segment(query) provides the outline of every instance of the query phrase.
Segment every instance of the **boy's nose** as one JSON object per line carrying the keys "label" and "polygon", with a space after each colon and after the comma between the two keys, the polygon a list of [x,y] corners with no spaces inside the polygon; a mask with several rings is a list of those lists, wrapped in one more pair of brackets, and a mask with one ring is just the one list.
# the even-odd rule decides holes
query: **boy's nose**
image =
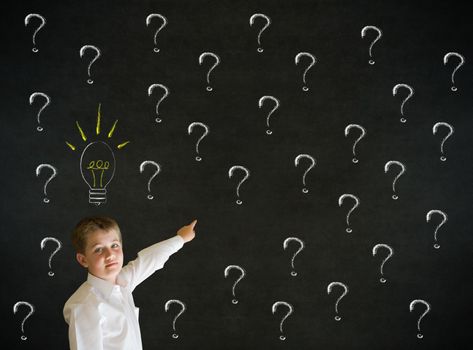
{"label": "boy's nose", "polygon": [[112,250],[107,250],[106,253],[106,260],[110,260],[114,258],[115,256],[115,255]]}

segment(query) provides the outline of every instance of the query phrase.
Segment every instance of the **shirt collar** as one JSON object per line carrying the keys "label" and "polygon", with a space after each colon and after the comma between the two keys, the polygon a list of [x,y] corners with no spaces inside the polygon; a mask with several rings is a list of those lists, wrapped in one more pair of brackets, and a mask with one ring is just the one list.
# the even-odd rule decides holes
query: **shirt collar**
{"label": "shirt collar", "polygon": [[97,277],[89,273],[88,274],[87,282],[99,292],[104,298],[108,299],[111,295],[114,289],[119,288],[120,286],[116,284],[114,284],[106,280]]}

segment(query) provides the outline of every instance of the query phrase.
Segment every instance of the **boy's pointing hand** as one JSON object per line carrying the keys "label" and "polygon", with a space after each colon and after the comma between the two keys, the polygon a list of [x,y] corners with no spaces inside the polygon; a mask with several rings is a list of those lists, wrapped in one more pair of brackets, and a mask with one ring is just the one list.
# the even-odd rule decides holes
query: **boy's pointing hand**
{"label": "boy's pointing hand", "polygon": [[193,220],[189,225],[184,226],[177,231],[177,235],[181,236],[183,238],[184,242],[188,242],[192,240],[195,236],[195,233],[194,228],[197,222],[197,220]]}

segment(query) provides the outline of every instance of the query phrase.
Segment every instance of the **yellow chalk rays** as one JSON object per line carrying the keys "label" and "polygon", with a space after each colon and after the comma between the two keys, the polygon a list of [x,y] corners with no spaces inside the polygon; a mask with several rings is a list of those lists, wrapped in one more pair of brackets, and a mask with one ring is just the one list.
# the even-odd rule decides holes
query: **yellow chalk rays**
{"label": "yellow chalk rays", "polygon": [[[101,131],[101,104],[99,104],[98,109],[97,115],[96,130],[96,134],[99,135]],[[78,121],[76,121],[76,126],[79,132],[81,137],[84,142],[87,141],[87,137],[80,125]],[[111,138],[116,128],[118,122],[118,118],[114,123],[107,135],[108,138]],[[125,147],[131,141],[126,141],[117,145],[117,149],[121,149]],[[67,141],[66,140],[66,145],[73,151],[74,151],[78,148],[76,146]]]}

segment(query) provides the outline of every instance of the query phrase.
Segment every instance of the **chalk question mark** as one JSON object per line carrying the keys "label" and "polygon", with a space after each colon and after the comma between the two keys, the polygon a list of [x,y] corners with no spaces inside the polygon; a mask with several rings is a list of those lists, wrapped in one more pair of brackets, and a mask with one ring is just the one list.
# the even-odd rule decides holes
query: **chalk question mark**
{"label": "chalk question mark", "polygon": [[96,46],[90,45],[85,45],[81,47],[80,52],[80,57],[82,58],[86,50],[92,50],[96,52],[95,56],[90,62],[88,66],[88,74],[89,78],[87,81],[88,84],[93,84],[94,81],[90,78],[91,74],[90,72],[92,64],[101,56],[101,51]]}
{"label": "chalk question mark", "polygon": [[457,87],[453,84],[455,84],[454,80],[454,76],[457,70],[464,64],[465,60],[464,56],[456,52],[449,52],[444,56],[443,61],[444,65],[446,65],[451,57],[453,56],[457,57],[460,61],[454,70],[451,75],[451,83],[452,81],[451,91],[457,91]]}
{"label": "chalk question mark", "polygon": [[[377,32],[377,36],[371,43],[369,49],[369,53],[370,59],[372,56],[372,48],[375,43],[382,37],[382,32],[378,27],[369,25],[371,26],[366,26],[362,28],[361,33],[361,38],[364,38],[368,30],[373,30]],[[375,63],[376,62],[372,59],[371,59],[368,61],[370,65],[374,65]]]}
{"label": "chalk question mark", "polygon": [[33,13],[27,15],[24,20],[25,26],[27,26],[32,18],[37,18],[42,22],[34,32],[32,37],[33,45],[34,45],[32,49],[33,52],[36,53],[40,50],[39,49],[35,47],[36,43],[36,36],[40,29],[45,26],[46,22],[46,20],[42,15]]}
{"label": "chalk question mark", "polygon": [[279,337],[280,340],[285,340],[286,338],[283,332],[283,324],[286,319],[293,313],[294,309],[292,305],[284,301],[276,301],[272,306],[272,313],[275,314],[275,313],[280,306],[284,306],[288,308],[288,310],[286,314],[282,319],[280,323],[280,330],[281,334]]}
{"label": "chalk question mark", "polygon": [[29,98],[29,103],[31,106],[36,98],[36,97],[40,96],[45,99],[45,102],[38,112],[37,115],[38,126],[37,127],[37,131],[43,131],[43,129],[40,125],[40,115],[43,110],[49,105],[51,101],[50,97],[46,94],[41,92],[35,92],[31,94]]}
{"label": "chalk question mark", "polygon": [[307,92],[309,89],[306,85],[306,75],[308,71],[317,61],[315,56],[310,53],[306,52],[299,52],[295,57],[295,64],[298,65],[301,57],[308,57],[310,58],[312,62],[309,65],[305,70],[303,74],[303,80],[304,86],[303,86],[302,90]]}
{"label": "chalk question mark", "polygon": [[[239,194],[239,189],[242,183],[248,179],[250,175],[250,173],[248,169],[242,166],[236,165],[237,166],[232,166],[229,170],[228,175],[230,179],[233,175],[235,170],[242,170],[245,174],[245,175],[241,181],[239,183],[236,190],[237,196],[237,197],[241,196]],[[237,198],[236,202],[239,206],[240,205],[244,202],[242,200],[238,199]]]}
{"label": "chalk question mark", "polygon": [[406,84],[402,83],[398,84],[396,84],[393,88],[392,92],[394,97],[397,93],[399,88],[405,88],[409,90],[409,94],[408,95],[403,101],[401,105],[401,114],[403,117],[400,118],[400,120],[403,124],[404,123],[408,120],[405,117],[404,119],[404,104],[412,97],[414,93],[414,89],[410,86]]}
{"label": "chalk question mark", "polygon": [[361,132],[360,136],[356,139],[353,145],[352,150],[353,155],[352,162],[354,163],[358,163],[358,159],[356,157],[356,152],[355,150],[356,146],[361,139],[366,135],[366,129],[360,125],[356,124],[350,124],[346,126],[344,133],[345,133],[345,137],[347,137],[352,129],[359,129]]}
{"label": "chalk question mark", "polygon": [[172,334],[172,336],[175,340],[176,339],[180,336],[176,333],[176,328],[175,326],[177,318],[183,313],[185,312],[186,308],[185,304],[182,301],[174,299],[170,299],[172,300],[168,300],[165,304],[165,309],[166,313],[168,311],[171,304],[178,304],[181,308],[180,312],[176,315],[173,321],[173,329],[175,333]]}
{"label": "chalk question mark", "polygon": [[40,174],[42,169],[45,168],[49,168],[52,172],[51,176],[49,177],[44,185],[43,190],[45,196],[43,200],[44,203],[49,203],[51,199],[47,198],[47,186],[49,183],[57,174],[58,173],[56,168],[50,164],[41,164],[37,166],[36,171],[36,176],[38,177]]}
{"label": "chalk question mark", "polygon": [[269,120],[272,114],[279,108],[280,104],[279,100],[276,97],[272,96],[263,96],[259,99],[258,104],[259,108],[262,108],[263,105],[266,100],[270,100],[274,102],[275,106],[273,108],[269,113],[266,119],[266,124],[268,128],[266,131],[267,136],[268,135],[271,135],[273,130],[269,129]]}
{"label": "chalk question mark", "polygon": [[[169,89],[165,86],[162,84],[151,84],[148,88],[148,96],[151,96],[152,92],[153,94],[154,89],[158,87],[164,90],[164,93],[159,100],[156,105],[156,115],[159,116],[159,106],[162,101],[169,95]],[[158,117],[154,120],[158,123],[160,123],[163,121]]]}
{"label": "chalk question mark", "polygon": [[[151,192],[150,187],[151,181],[159,174],[161,170],[161,166],[157,163],[153,161],[149,160],[148,160],[141,162],[139,169],[141,174],[142,172],[143,174],[144,169],[147,165],[151,165],[155,167],[156,169],[152,176],[150,178],[148,182],[148,192]],[[153,195],[149,194],[148,193],[147,197],[150,201],[151,200],[155,197]]]}
{"label": "chalk question mark", "polygon": [[259,47],[258,47],[257,51],[261,54],[264,50],[261,45],[261,40],[260,42],[262,32],[271,24],[271,21],[269,17],[263,14],[259,13],[256,13],[252,15],[249,20],[250,27],[253,25],[256,18],[263,18],[266,22],[266,23],[263,28],[259,31],[257,39]]}
{"label": "chalk question mark", "polygon": [[351,234],[352,230],[349,226],[350,226],[349,219],[351,213],[359,206],[360,202],[359,198],[356,196],[352,194],[344,194],[339,197],[338,202],[339,207],[341,207],[343,203],[346,198],[350,198],[354,200],[355,202],[353,206],[348,212],[346,216],[346,221],[347,225],[346,232]]}
{"label": "chalk question mark", "polygon": [[157,47],[157,36],[160,31],[166,26],[168,22],[165,16],[158,14],[153,13],[149,15],[148,15],[146,19],[146,26],[149,26],[151,22],[154,18],[158,18],[161,19],[162,23],[160,27],[157,30],[154,35],[154,42],[155,46],[153,50],[156,54],[157,53],[161,50]]}
{"label": "chalk question mark", "polygon": [[444,144],[447,139],[454,133],[454,129],[453,126],[445,122],[437,122],[433,127],[433,135],[436,135],[437,132],[439,127],[442,126],[448,128],[449,130],[448,134],[444,137],[441,143],[441,152],[442,156],[440,158],[441,161],[446,161],[447,158],[444,155]]}
{"label": "chalk question mark", "polygon": [[54,276],[54,273],[51,266],[53,256],[61,249],[62,245],[62,243],[57,239],[53,237],[45,237],[41,242],[41,250],[43,250],[47,242],[51,241],[55,243],[57,246],[57,247],[50,256],[49,259],[49,266],[50,270],[48,273],[49,276]]}
{"label": "chalk question mark", "polygon": [[425,305],[426,309],[423,314],[419,317],[417,324],[417,328],[419,332],[416,337],[420,339],[423,338],[423,334],[421,333],[420,332],[420,323],[423,317],[429,312],[430,312],[431,308],[430,304],[424,300],[420,299],[415,299],[410,303],[409,308],[409,309],[411,313],[414,309],[415,305],[420,303],[421,304]]}
{"label": "chalk question mark", "polygon": [[389,161],[385,164],[384,169],[385,173],[387,173],[392,165],[394,165],[394,164],[400,167],[401,169],[397,176],[394,178],[392,186],[393,192],[394,193],[392,196],[393,199],[397,201],[398,197],[395,193],[396,191],[395,186],[396,182],[400,176],[404,174],[406,170],[406,168],[404,164],[398,161],[392,160],[390,161]]}
{"label": "chalk question mark", "polygon": [[21,324],[21,330],[23,335],[19,338],[22,340],[27,340],[27,336],[24,335],[24,326],[25,322],[34,312],[34,306],[28,302],[24,301],[19,301],[15,303],[13,307],[13,313],[16,314],[20,306],[26,306],[30,309],[29,313],[25,316]]}
{"label": "chalk question mark", "polygon": [[[204,129],[204,133],[202,135],[198,140],[196,144],[196,153],[199,154],[199,145],[203,138],[207,136],[209,132],[209,130],[208,126],[203,123],[199,122],[192,122],[188,127],[188,135],[190,135],[193,131],[194,127],[199,126],[203,128]],[[195,157],[196,161],[200,161],[203,159],[199,156],[197,156]]]}
{"label": "chalk question mark", "polygon": [[210,92],[211,91],[214,89],[210,86],[210,74],[215,67],[220,63],[220,57],[214,53],[210,52],[203,52],[199,57],[199,65],[203,65],[202,64],[205,58],[209,56],[214,58],[215,59],[215,63],[212,65],[207,74],[207,81],[208,85],[206,89]]}
{"label": "chalk question mark", "polygon": [[[305,179],[307,174],[316,164],[316,159],[311,156],[312,155],[304,154],[299,154],[295,159],[295,167],[297,167],[298,166],[301,159],[304,158],[309,159],[311,163],[311,164],[306,170],[304,173],[303,178],[303,185],[306,186],[306,182]],[[309,191],[305,186],[302,190],[303,193],[308,193]]]}
{"label": "chalk question mark", "polygon": [[283,243],[283,249],[286,250],[287,246],[288,248],[289,243],[293,241],[298,243],[300,246],[298,250],[294,253],[292,258],[291,261],[291,266],[293,270],[291,273],[291,274],[293,277],[297,276],[297,272],[295,271],[294,262],[295,257],[305,248],[305,246],[304,242],[300,239],[296,237],[289,237],[285,239]]}
{"label": "chalk question mark", "polygon": [[[384,265],[388,259],[390,259],[393,254],[393,250],[389,245],[385,244],[377,244],[373,247],[372,252],[373,257],[376,255],[379,249],[380,248],[384,248],[388,250],[389,251],[388,255],[382,262],[380,267],[380,271],[381,275],[384,275],[383,270]],[[385,283],[387,280],[383,277],[381,277],[380,280],[381,283]]]}
{"label": "chalk question mark", "polygon": [[335,310],[337,314],[334,318],[336,321],[340,321],[342,319],[341,318],[338,314],[338,305],[340,301],[348,292],[348,288],[344,283],[338,282],[331,282],[327,287],[327,294],[329,294],[332,292],[332,288],[335,286],[339,286],[343,288],[345,290],[337,300],[335,304]]}
{"label": "chalk question mark", "polygon": [[234,298],[232,301],[233,304],[237,304],[239,302],[238,301],[235,296],[235,288],[238,283],[244,278],[246,274],[245,270],[241,267],[237,265],[229,265],[225,268],[224,273],[224,277],[227,278],[229,274],[229,271],[233,269],[240,271],[240,276],[234,283],[232,289],[232,293]]}
{"label": "chalk question mark", "polygon": [[[446,213],[440,210],[430,210],[426,215],[426,221],[429,222],[430,222],[432,215],[437,214],[435,215],[440,215],[442,218],[442,220],[440,224],[438,224],[434,232],[434,238],[435,242],[437,242],[437,232],[440,228],[442,226],[447,222],[448,218]],[[440,245],[436,243],[433,246],[435,249],[439,249],[440,247]]]}

